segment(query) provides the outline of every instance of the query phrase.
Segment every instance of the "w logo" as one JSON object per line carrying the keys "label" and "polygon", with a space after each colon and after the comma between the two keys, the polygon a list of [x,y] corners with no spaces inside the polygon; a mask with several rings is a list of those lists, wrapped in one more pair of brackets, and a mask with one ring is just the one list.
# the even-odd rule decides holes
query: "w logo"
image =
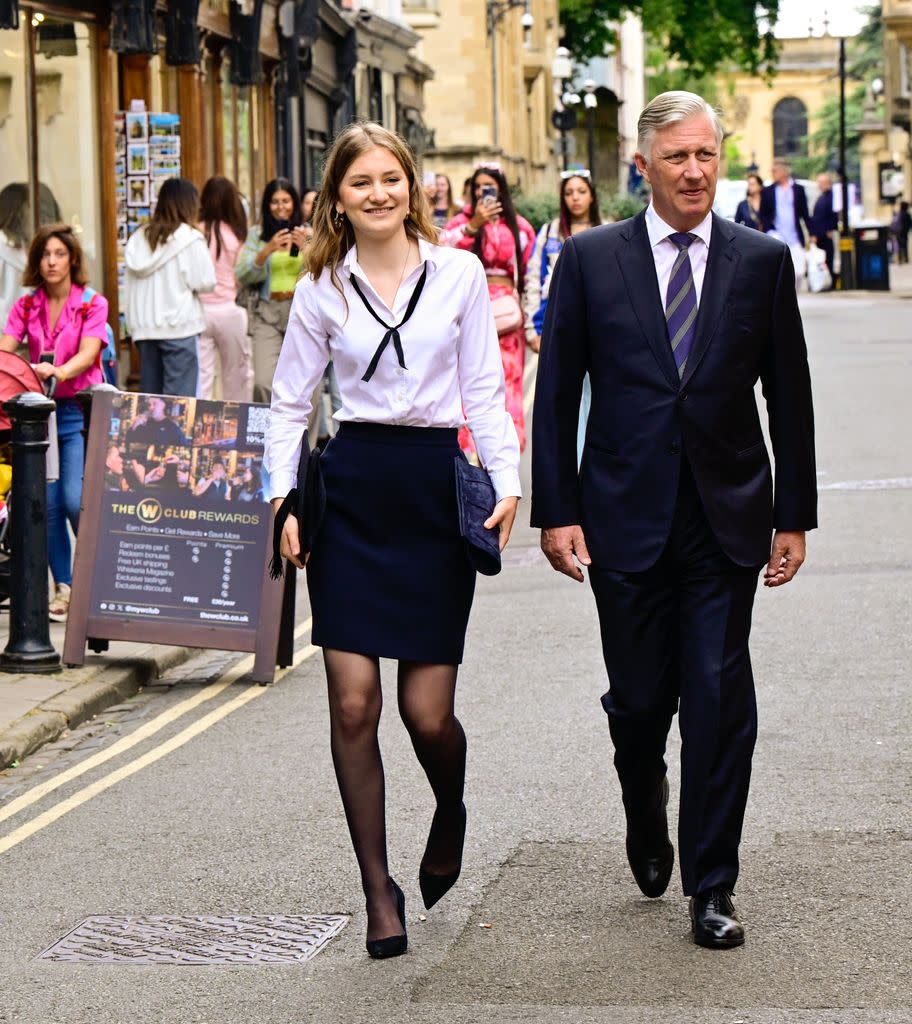
{"label": "w logo", "polygon": [[162,515],[162,507],[158,500],[153,498],[145,498],[137,504],[136,511],[137,518],[142,522],[148,524],[152,524],[158,521]]}

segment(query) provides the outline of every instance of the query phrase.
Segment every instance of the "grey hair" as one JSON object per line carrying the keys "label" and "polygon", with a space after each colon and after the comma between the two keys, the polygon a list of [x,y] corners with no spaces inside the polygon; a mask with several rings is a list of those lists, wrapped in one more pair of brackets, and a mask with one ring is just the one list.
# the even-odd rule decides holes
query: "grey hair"
{"label": "grey hair", "polygon": [[710,119],[715,133],[717,146],[721,147],[724,132],[719,113],[704,99],[698,95],[687,91],[677,90],[662,93],[655,97],[643,110],[638,121],[637,151],[650,158],[656,132],[672,125],[696,116],[705,115]]}

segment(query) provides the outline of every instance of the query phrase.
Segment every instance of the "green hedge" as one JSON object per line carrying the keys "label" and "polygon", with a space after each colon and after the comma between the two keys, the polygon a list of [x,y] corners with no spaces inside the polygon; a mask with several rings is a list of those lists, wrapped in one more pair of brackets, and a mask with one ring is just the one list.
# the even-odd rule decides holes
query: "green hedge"
{"label": "green hedge", "polygon": [[[516,193],[513,198],[517,212],[530,222],[536,232],[546,223],[557,217],[559,213],[559,203],[557,195],[550,193],[541,193],[530,195]],[[599,205],[603,220],[619,221],[633,216],[643,208],[643,201],[624,192],[618,192],[600,196]]]}

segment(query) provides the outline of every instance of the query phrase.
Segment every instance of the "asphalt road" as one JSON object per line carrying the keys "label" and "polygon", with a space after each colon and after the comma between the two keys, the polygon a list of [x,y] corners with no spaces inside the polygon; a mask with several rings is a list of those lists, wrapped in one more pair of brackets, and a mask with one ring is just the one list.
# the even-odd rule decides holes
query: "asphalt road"
{"label": "asphalt road", "polygon": [[[817,406],[822,528],[810,538],[808,563],[790,587],[757,595],[753,649],[761,722],[737,900],[749,935],[744,948],[719,954],[692,946],[677,875],[663,900],[642,899],[624,863],[623,817],[599,695],[605,688],[591,594],[549,570],[527,525],[518,527],[501,577],[480,582],[460,684],[459,710],[469,736],[468,837],[463,877],[450,895],[421,921],[416,872],[432,810],[430,794],[397,716],[392,688],[380,735],[387,768],[391,868],[406,893],[411,951],[398,961],[371,963],[363,950],[364,917],[357,876],[331,769],[321,662],[302,637],[301,663],[272,688],[216,680],[237,658],[209,652],[0,778],[0,1023],[191,1024],[406,1021],[631,1024],[909,1024],[912,1018],[910,767],[909,637],[912,633],[912,459],[909,446],[910,306],[901,299],[835,296],[804,299]],[[307,964],[155,965],[59,962],[39,955],[90,915],[296,916],[349,914],[352,920]],[[675,791],[677,743],[673,737],[671,778]]]}

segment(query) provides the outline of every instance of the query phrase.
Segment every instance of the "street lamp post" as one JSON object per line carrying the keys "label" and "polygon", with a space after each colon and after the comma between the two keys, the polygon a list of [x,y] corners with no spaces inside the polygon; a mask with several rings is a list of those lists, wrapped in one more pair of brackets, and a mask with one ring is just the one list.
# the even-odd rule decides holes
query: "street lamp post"
{"label": "street lamp post", "polygon": [[596,85],[593,79],[588,79],[583,83],[584,95],[583,101],[586,111],[587,141],[587,151],[588,165],[592,182],[596,181],[595,166],[595,141],[594,137],[595,119],[595,113],[598,103],[595,93]]}
{"label": "street lamp post", "polygon": [[846,164],[846,112],[845,107],[846,77],[846,61],[845,38],[839,37],[839,121],[838,172],[840,177],[842,202],[840,242],[840,289],[845,290],[854,288],[853,243],[849,225],[849,194]]}
{"label": "street lamp post", "polygon": [[572,76],[572,63],[569,50],[565,47],[561,46],[556,49],[552,65],[552,76],[554,80],[555,98],[555,109],[552,114],[552,123],[560,133],[560,141],[562,169],[566,171],[568,162],[568,153],[567,134],[575,128],[577,116],[575,107],[581,102],[578,94],[564,91],[564,83]]}
{"label": "street lamp post", "polygon": [[498,24],[509,11],[516,8],[523,8],[522,27],[526,33],[533,27],[534,19],[528,9],[528,0],[486,0],[486,26],[491,48],[492,113],[492,135],[494,148],[499,147],[499,121],[498,88],[499,83],[497,53],[497,41],[496,32]]}

